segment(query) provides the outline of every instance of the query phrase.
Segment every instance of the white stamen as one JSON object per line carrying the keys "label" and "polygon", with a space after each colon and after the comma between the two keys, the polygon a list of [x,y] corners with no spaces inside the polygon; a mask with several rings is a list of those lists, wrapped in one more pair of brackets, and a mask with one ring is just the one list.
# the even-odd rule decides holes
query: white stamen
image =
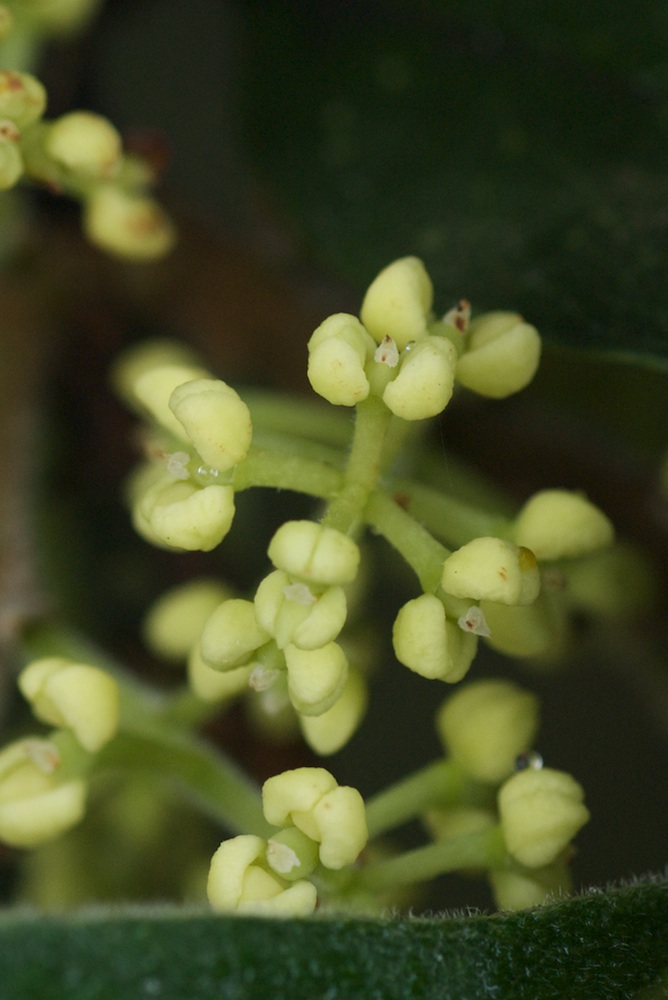
{"label": "white stamen", "polygon": [[189,478],[187,467],[190,461],[190,455],[185,452],[176,452],[167,455],[167,470],[175,479],[185,480]]}
{"label": "white stamen", "polygon": [[286,845],[271,839],[270,838],[267,842],[266,856],[268,865],[278,874],[287,874],[300,865],[300,861],[298,856],[293,849]]}
{"label": "white stamen", "polygon": [[248,683],[250,688],[259,692],[268,691],[276,682],[280,674],[280,670],[268,668],[258,664],[251,672]]}
{"label": "white stamen", "polygon": [[466,299],[462,299],[451,309],[444,315],[443,322],[454,327],[464,334],[468,327],[470,321],[471,311],[470,303]]}
{"label": "white stamen", "polygon": [[392,337],[386,335],[376,350],[374,356],[374,360],[378,363],[386,364],[390,368],[396,367],[399,361],[399,352],[396,343]]}
{"label": "white stamen", "polygon": [[310,589],[307,584],[299,582],[287,585],[282,589],[286,600],[305,606],[311,606],[317,602],[317,598]]}
{"label": "white stamen", "polygon": [[60,754],[56,745],[46,740],[32,739],[24,740],[23,748],[27,756],[32,762],[38,770],[45,774],[51,774],[60,766]]}
{"label": "white stamen", "polygon": [[458,620],[458,625],[462,630],[478,636],[485,637],[491,636],[491,632],[485,618],[484,614],[479,606],[473,605]]}

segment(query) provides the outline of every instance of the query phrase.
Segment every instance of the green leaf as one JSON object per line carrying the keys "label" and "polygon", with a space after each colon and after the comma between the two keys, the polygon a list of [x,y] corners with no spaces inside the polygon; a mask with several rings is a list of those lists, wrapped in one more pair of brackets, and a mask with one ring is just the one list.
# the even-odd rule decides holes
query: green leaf
{"label": "green leaf", "polygon": [[655,3],[593,2],[584,18],[580,4],[538,2],[527,7],[500,0],[493,3],[431,2],[404,4],[400,0],[328,7],[325,21],[321,5],[283,2],[243,4],[246,34],[244,142],[261,174],[298,219],[319,262],[361,290],[393,258],[414,252],[424,259],[434,279],[442,311],[461,295],[472,299],[475,308],[518,308],[554,343],[668,366],[667,209],[666,134],[668,130],[668,14]]}
{"label": "green leaf", "polygon": [[659,880],[575,899],[520,914],[460,918],[371,920],[319,917],[307,920],[271,920],[221,917],[169,908],[125,909],[52,917],[6,912],[0,920],[0,978],[3,1000],[35,1000],[52,996],[62,1000],[138,1000],[155,997],[161,1000],[247,1000],[459,1000],[489,997],[527,1000],[658,997],[667,980],[668,956],[665,943],[668,918],[668,886]]}

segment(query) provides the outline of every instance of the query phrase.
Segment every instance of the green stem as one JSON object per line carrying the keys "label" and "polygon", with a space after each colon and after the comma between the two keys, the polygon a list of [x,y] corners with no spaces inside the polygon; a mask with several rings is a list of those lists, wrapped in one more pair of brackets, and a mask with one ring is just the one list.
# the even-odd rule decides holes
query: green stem
{"label": "green stem", "polygon": [[416,849],[392,858],[373,863],[359,872],[359,885],[366,889],[378,891],[397,885],[425,881],[445,873],[469,869],[487,869],[500,867],[507,856],[501,826],[493,825],[484,829]]}
{"label": "green stem", "polygon": [[350,454],[344,477],[343,487],[330,504],[322,520],[322,524],[347,534],[357,525],[363,513],[370,495],[375,488],[381,472],[383,448],[392,415],[381,399],[375,396],[371,396],[357,405],[355,427]]}
{"label": "green stem", "polygon": [[221,824],[232,833],[252,833],[266,837],[272,829],[264,818],[259,790],[234,764],[221,753],[193,736],[175,732],[160,732],[157,727],[152,731],[147,727],[142,731],[123,729],[97,756],[96,771],[121,769],[152,774],[158,780],[174,783],[184,797],[195,801],[200,810]]}
{"label": "green stem", "polygon": [[449,804],[458,801],[461,793],[466,784],[465,776],[459,767],[451,760],[440,760],[426,766],[374,796],[367,804],[366,809],[367,824],[370,837],[375,837],[414,818],[431,806]]}
{"label": "green stem", "polygon": [[365,516],[370,527],[388,540],[415,572],[422,588],[426,592],[435,592],[440,585],[443,563],[451,552],[434,539],[430,532],[421,525],[395,501],[378,489],[373,493],[366,507]]}
{"label": "green stem", "polygon": [[43,46],[43,39],[34,32],[18,26],[14,25],[0,45],[0,68],[21,72],[33,73]]}
{"label": "green stem", "polygon": [[136,771],[147,770],[160,779],[175,782],[186,798],[195,799],[201,809],[233,832],[251,832],[265,835],[269,828],[263,816],[259,791],[240,769],[219,750],[202,742],[198,737],[184,728],[201,722],[211,713],[211,707],[203,702],[201,710],[186,693],[165,694],[133,677],[126,669],[75,632],[44,621],[26,632],[22,645],[26,660],[42,656],[62,656],[97,665],[110,672],[119,683],[121,706],[121,727],[119,733],[95,758],[95,770],[121,767]]}
{"label": "green stem", "polygon": [[475,506],[469,502],[443,493],[438,489],[420,484],[412,480],[400,480],[393,483],[394,490],[406,497],[406,507],[414,517],[429,528],[436,536],[455,548],[465,544],[475,538],[482,536],[507,537],[511,526],[511,521],[503,516]]}
{"label": "green stem", "polygon": [[320,461],[298,455],[288,454],[284,451],[275,452],[267,449],[252,447],[246,457],[236,468],[233,480],[235,491],[241,491],[253,487],[268,487],[278,489],[285,489],[325,499],[330,497],[341,487],[342,472]]}
{"label": "green stem", "polygon": [[291,439],[304,439],[328,445],[340,449],[345,449],[349,447],[353,426],[351,412],[327,406],[320,401],[294,396],[251,390],[243,391],[243,398],[250,410],[254,430],[284,436]]}

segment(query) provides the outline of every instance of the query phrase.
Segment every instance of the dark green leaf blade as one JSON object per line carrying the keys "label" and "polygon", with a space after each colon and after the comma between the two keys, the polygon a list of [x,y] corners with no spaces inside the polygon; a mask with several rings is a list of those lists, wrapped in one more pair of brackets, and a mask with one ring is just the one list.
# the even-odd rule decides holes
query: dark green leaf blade
{"label": "dark green leaf blade", "polygon": [[5,912],[0,921],[0,978],[3,1000],[38,1000],[52,996],[65,1000],[121,1000],[157,997],[161,1000],[331,1000],[463,1000],[490,997],[517,1000],[627,998],[655,986],[667,968],[668,885],[658,880],[590,895],[519,914],[460,918],[372,920],[318,917],[308,920],[265,920],[250,918],[225,918],[171,908],[129,909],[82,913],[60,918]]}
{"label": "dark green leaf blade", "polygon": [[[468,14],[458,5],[381,3],[328,9],[325,33],[321,7],[284,3],[248,5],[245,142],[262,174],[299,219],[319,260],[360,289],[392,258],[412,252],[424,258],[444,299],[436,305],[444,311],[456,297],[468,296],[477,308],[517,308],[538,325],[545,337],[555,343],[668,366],[668,176],[666,172],[667,107],[660,70],[649,71],[658,51],[656,38],[622,62],[618,58],[630,16],[616,22],[613,10],[597,48],[594,31],[577,30],[567,17],[550,16],[550,6],[541,3],[525,23],[509,15],[510,4],[474,5]],[[632,12],[663,31],[666,18],[651,19],[647,3]]]}

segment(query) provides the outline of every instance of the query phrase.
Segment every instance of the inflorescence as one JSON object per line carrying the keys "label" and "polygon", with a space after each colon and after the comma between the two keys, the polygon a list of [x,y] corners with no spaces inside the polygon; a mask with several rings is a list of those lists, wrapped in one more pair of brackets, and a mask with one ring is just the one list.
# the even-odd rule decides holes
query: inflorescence
{"label": "inflorescence", "polygon": [[[544,765],[533,749],[539,713],[536,697],[507,680],[470,679],[479,641],[517,658],[558,658],[568,641],[571,616],[583,603],[583,587],[569,588],[571,574],[614,544],[608,518],[581,494],[553,488],[534,494],[513,517],[485,509],[412,478],[406,452],[418,450],[416,429],[442,413],[459,387],[498,399],[525,388],[540,363],[538,331],[516,314],[494,312],[471,318],[469,303],[461,301],[440,319],[433,312],[433,285],[421,261],[412,256],[392,263],[370,285],[358,317],[340,313],[325,320],[308,342],[308,377],[315,392],[333,405],[356,409],[351,442],[341,449],[319,438],[318,407],[309,422],[282,406],[282,436],[273,428],[272,401],[251,395],[245,400],[182,346],[163,341],[139,344],[120,358],[112,374],[116,391],[144,421],[144,458],[126,490],[135,528],[149,543],[175,552],[216,549],[233,527],[237,493],[257,486],[306,493],[319,503],[315,518],[288,520],[267,541],[268,570],[252,594],[238,594],[226,581],[196,579],[165,594],[146,615],[145,639],[160,656],[187,662],[190,710],[180,716],[173,698],[156,707],[117,669],[50,656],[28,664],[18,683],[38,718],[56,728],[47,736],[26,736],[0,753],[0,838],[27,848],[51,839],[81,821],[89,787],[106,767],[131,767],[133,746],[194,790],[235,836],[222,842],[210,863],[206,893],[214,909],[249,914],[309,914],[317,907],[377,910],[397,904],[411,888],[447,871],[476,871],[488,877],[500,908],[527,907],[568,889],[573,837],[589,818],[581,786],[568,774]],[[241,697],[252,703],[254,723],[273,735],[300,732],[312,751],[324,758],[340,749],[360,727],[368,700],[372,642],[361,642],[369,534],[384,537],[414,572],[417,592],[395,612],[392,641],[397,661],[424,678],[456,686],[435,715],[443,756],[367,800],[322,767],[301,767],[269,777],[259,794],[211,747],[210,777],[190,768],[198,722]],[[385,834],[415,818],[422,819],[429,842],[407,853],[391,847]]]}

